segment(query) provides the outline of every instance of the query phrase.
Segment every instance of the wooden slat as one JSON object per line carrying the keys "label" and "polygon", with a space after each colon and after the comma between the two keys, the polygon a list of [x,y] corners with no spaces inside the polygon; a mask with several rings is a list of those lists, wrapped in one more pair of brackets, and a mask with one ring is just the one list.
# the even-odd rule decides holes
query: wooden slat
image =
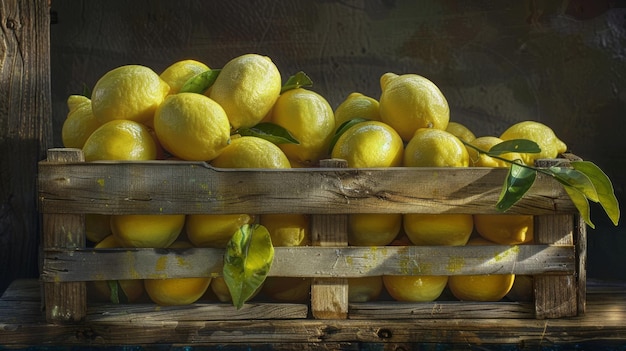
{"label": "wooden slat", "polygon": [[[47,321],[54,323],[72,323],[82,321],[86,314],[86,284],[80,281],[70,282],[49,281],[44,283],[44,305]],[[43,249],[52,248],[78,249],[85,247],[85,216],[81,214],[43,214]],[[83,154],[78,150],[64,150],[67,152],[51,152],[48,157],[55,162],[77,162],[84,161]],[[45,261],[43,269],[45,269]]]}
{"label": "wooden slat", "polygon": [[[311,309],[313,317],[320,319],[345,319],[348,315],[348,282],[347,278],[343,278],[332,277],[335,270],[333,268],[330,270],[326,270],[329,274],[325,277],[317,277],[313,278],[311,286]],[[323,247],[348,247],[348,216],[345,214],[318,214],[311,216],[311,231],[312,245]],[[344,160],[336,159],[328,159],[320,161],[320,167],[327,168],[346,168],[348,163]],[[334,262],[340,264],[338,259]]]}
{"label": "wooden slat", "polygon": [[[97,162],[66,164],[48,161],[39,164],[39,190],[40,210],[45,213],[83,213],[87,210],[94,213],[113,214],[154,213],[298,213],[321,214],[374,213],[497,213],[495,206],[507,173],[507,169],[475,168],[388,168],[368,169],[314,168],[269,170],[215,169],[205,163],[176,161],[126,162]],[[576,209],[565,192],[554,180],[540,174],[530,191],[509,213],[530,214],[576,213]]]}
{"label": "wooden slat", "polygon": [[[578,302],[577,291],[578,285],[575,274],[558,276],[550,275],[538,275],[534,276],[534,289],[536,312],[537,319],[570,317],[577,315]],[[553,243],[556,245],[573,245],[573,237],[574,215],[555,215],[551,216],[536,216],[534,219],[535,226],[534,235],[535,242],[540,243]]]}
{"label": "wooden slat", "polygon": [[[89,307],[84,323],[71,325],[56,325],[47,323],[39,310],[38,296],[31,294],[38,286],[37,279],[10,286],[5,296],[12,296],[11,300],[0,299],[0,345],[9,348],[18,348],[54,346],[87,346],[91,347],[119,345],[175,345],[212,346],[231,349],[248,349],[254,345],[269,349],[335,350],[360,348],[395,349],[400,345],[406,349],[421,349],[419,343],[430,343],[427,348],[437,345],[451,344],[453,349],[467,348],[470,344],[488,349],[508,347],[530,349],[540,348],[571,349],[621,349],[626,341],[626,290],[624,285],[588,285],[587,313],[580,317],[539,320],[531,318],[506,318],[506,311],[509,307],[503,307],[503,316],[494,319],[497,304],[490,303],[480,304],[487,312],[481,316],[476,309],[477,318],[416,318],[408,320],[393,320],[386,316],[368,319],[326,320],[306,319],[266,320],[178,320],[185,312],[174,312],[176,317],[172,318],[157,309],[138,318],[125,316],[122,312],[124,304],[114,311],[121,313],[108,313],[104,305]],[[400,306],[399,302],[383,302]],[[408,304],[407,309],[413,308],[415,304]]]}
{"label": "wooden slat", "polygon": [[533,303],[508,302],[497,302],[489,303],[460,301],[440,301],[436,302],[411,303],[397,302],[380,302],[358,303],[350,304],[350,319],[368,319],[372,320],[379,319],[439,319],[443,318],[447,319],[498,318],[535,318],[535,312]]}
{"label": "wooden slat", "polygon": [[[294,277],[353,277],[391,275],[438,275],[511,273],[516,274],[574,274],[576,266],[574,246],[526,245],[512,246],[494,245],[490,246],[395,246],[371,247],[275,247],[275,259],[268,275]],[[164,249],[135,248],[131,249],[49,249],[44,252],[44,269],[40,278],[47,282],[59,282],[85,280],[172,278],[219,275],[222,269],[223,250],[210,248]]]}

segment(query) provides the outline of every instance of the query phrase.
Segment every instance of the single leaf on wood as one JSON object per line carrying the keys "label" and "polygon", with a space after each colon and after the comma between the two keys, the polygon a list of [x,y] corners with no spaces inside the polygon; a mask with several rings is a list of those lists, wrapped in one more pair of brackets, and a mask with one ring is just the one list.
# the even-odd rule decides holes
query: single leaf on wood
{"label": "single leaf on wood", "polygon": [[507,210],[523,197],[532,186],[536,178],[537,171],[534,169],[522,166],[512,162],[496,206],[497,209],[503,212]]}
{"label": "single leaf on wood", "polygon": [[231,239],[228,243],[224,258],[223,276],[227,285],[232,298],[233,303],[238,310],[257,290],[261,286],[268,274],[272,264],[274,256],[274,250],[269,232],[264,226],[257,224],[250,225],[246,224],[236,231]]}
{"label": "single leaf on wood", "polygon": [[617,198],[616,197],[612,183],[606,174],[596,165],[592,162],[588,161],[574,161],[570,163],[574,169],[585,174],[594,185],[598,198],[599,202],[608,216],[616,227],[618,225],[620,216],[620,210]]}

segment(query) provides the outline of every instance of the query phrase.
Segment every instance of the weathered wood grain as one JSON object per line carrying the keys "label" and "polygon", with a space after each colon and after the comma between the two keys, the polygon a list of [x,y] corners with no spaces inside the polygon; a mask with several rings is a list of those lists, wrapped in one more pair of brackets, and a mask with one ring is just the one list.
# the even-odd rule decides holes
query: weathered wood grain
{"label": "weathered wood grain", "polygon": [[[248,169],[216,169],[205,163],[176,161],[62,163],[45,161],[40,163],[38,179],[40,210],[45,213],[83,213],[87,211],[106,214],[171,213],[195,214],[200,213],[298,213],[321,214],[374,213],[498,213],[495,206],[508,170],[487,168],[411,168],[405,167],[369,169],[314,168],[262,170]],[[512,213],[539,214],[575,213],[576,209],[560,185],[553,179],[539,174],[534,186],[520,202],[508,211]]]}
{"label": "weathered wood grain", "polygon": [[49,0],[28,1],[14,0],[2,0],[0,7],[0,221],[0,292],[4,290],[12,280],[23,277],[36,277],[38,273],[38,249],[41,224],[37,208],[36,187],[37,163],[45,157],[45,150],[52,146],[52,124],[50,90],[50,29]]}
{"label": "weathered wood grain", "polygon": [[[326,320],[304,319],[202,321],[198,320],[178,320],[179,316],[189,316],[183,312],[177,313],[175,319],[157,310],[140,320],[121,314],[110,314],[104,305],[90,306],[84,323],[73,325],[57,325],[46,323],[39,309],[38,295],[32,293],[39,286],[36,280],[18,282],[6,292],[11,298],[0,298],[0,345],[12,348],[32,346],[63,346],[162,345],[223,346],[228,343],[230,349],[262,345],[266,349],[287,349],[295,347],[302,349],[331,350],[372,346],[388,349],[400,345],[408,349],[417,348],[419,343],[450,344],[465,348],[469,345],[485,347],[507,345],[526,348],[571,347],[579,344],[596,346],[581,349],[595,349],[599,346],[607,347],[623,345],[626,341],[626,286],[619,285],[588,286],[588,310],[582,317],[539,320],[531,318],[492,318],[494,310],[517,309],[515,304],[478,303],[474,316],[468,319],[467,315],[457,317],[447,316],[444,302],[440,310],[446,318],[418,318],[409,314],[416,306],[410,303],[403,308],[401,303],[386,301],[399,311],[405,310],[409,319],[389,319],[387,315],[368,319]],[[377,313],[371,304],[351,304],[351,312],[358,309],[366,313]],[[483,305],[484,313],[479,309]]]}
{"label": "weathered wood grain", "polygon": [[[274,276],[323,278],[392,275],[411,275],[508,274],[574,274],[576,266],[574,246],[526,245],[512,246],[492,245],[486,246],[395,246],[373,247],[275,247],[275,257],[269,275]],[[42,281],[51,282],[127,279],[173,278],[199,276],[213,276],[222,274],[223,250],[210,248],[162,249],[133,248],[129,249],[49,249],[44,252],[44,269],[41,276]]]}

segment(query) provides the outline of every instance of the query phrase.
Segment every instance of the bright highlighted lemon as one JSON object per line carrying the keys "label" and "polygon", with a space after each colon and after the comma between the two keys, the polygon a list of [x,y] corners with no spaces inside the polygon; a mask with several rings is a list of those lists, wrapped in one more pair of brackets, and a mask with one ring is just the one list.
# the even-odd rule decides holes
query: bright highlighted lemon
{"label": "bright highlighted lemon", "polygon": [[148,128],[144,125],[140,123],[128,120],[114,120],[104,124],[94,131],[85,142],[83,149],[84,156],[86,161],[107,160],[154,160],[157,156],[157,146]]}
{"label": "bright highlighted lemon", "polygon": [[230,144],[224,148],[220,155],[211,161],[211,164],[216,167],[227,168],[291,168],[291,165],[286,155],[278,146],[267,140],[252,136],[242,136],[244,137],[233,138]]}
{"label": "bright highlighted lemon", "polygon": [[259,220],[260,224],[264,226],[269,231],[273,246],[304,246],[310,244],[309,220],[309,216],[304,214],[261,214]]}
{"label": "bright highlighted lemon", "polygon": [[276,66],[269,57],[256,54],[246,54],[234,58],[225,64],[211,88],[209,96],[223,107],[234,130],[244,127],[252,127],[260,122],[272,108],[279,96],[282,84],[280,72]]}
{"label": "bright highlighted lemon", "polygon": [[403,223],[406,234],[413,244],[418,245],[435,245],[462,246],[467,243],[473,230],[473,218],[471,214],[405,214],[403,218]]}
{"label": "bright highlighted lemon", "polygon": [[131,120],[139,122],[147,122],[153,118],[156,109],[161,103],[170,90],[169,85],[164,81],[150,68],[139,65],[124,65],[105,73],[97,82],[92,91],[92,107],[94,116],[102,123],[117,119]]}
{"label": "bright highlighted lemon", "polygon": [[209,161],[217,157],[230,142],[230,125],[224,109],[217,103],[204,95],[193,93],[180,93],[167,97],[157,110],[154,119],[154,126],[157,137],[164,149],[180,159],[192,161]]}
{"label": "bright highlighted lemon", "polygon": [[398,301],[415,302],[427,302],[436,300],[441,294],[445,288],[448,281],[448,276],[425,276],[383,276],[384,286],[391,297]]}
{"label": "bright highlighted lemon", "polygon": [[185,230],[189,241],[198,247],[202,247],[225,248],[228,242],[236,231],[245,224],[249,224],[253,222],[254,218],[247,214],[191,214],[187,216]]}
{"label": "bright highlighted lemon", "polygon": [[465,145],[456,137],[450,133],[443,130],[428,128],[422,128],[417,130],[406,146],[404,153],[404,166],[411,167],[468,167],[469,163],[469,156]]}
{"label": "bright highlighted lemon", "polygon": [[210,68],[205,64],[196,60],[190,59],[178,61],[169,66],[160,74],[160,78],[166,82],[170,87],[170,94],[176,94],[188,80],[198,74],[209,70]]}
{"label": "bright highlighted lemon", "polygon": [[409,141],[413,136],[416,130],[420,128],[432,128],[446,130],[449,120],[449,107],[446,99],[438,87],[431,80],[416,74],[407,74],[399,75],[392,73],[386,73],[381,76],[380,81],[382,91],[379,101],[379,108],[381,120],[394,128],[400,135],[404,141]]}
{"label": "bright highlighted lemon", "polygon": [[557,137],[552,129],[544,124],[534,121],[522,121],[511,126],[500,135],[501,140],[525,139],[533,141],[539,145],[541,152],[539,153],[522,153],[521,156],[525,163],[529,165],[533,165],[535,160],[546,158],[556,158],[559,154],[564,153],[567,149],[566,144]]}
{"label": "bright highlighted lemon", "polygon": [[392,167],[401,166],[403,159],[404,146],[402,140],[396,131],[388,125],[379,121],[368,121],[356,124],[352,126],[341,135],[334,146],[331,155],[334,158],[343,159],[347,161],[349,167],[361,168],[368,167]]}
{"label": "bright highlighted lemon", "polygon": [[298,140],[300,144],[283,144],[279,145],[289,159],[307,165],[314,165],[323,157],[327,155],[329,147],[335,128],[335,123],[333,111],[327,100],[316,92],[302,88],[288,90],[280,95],[272,111],[272,122],[286,129]]}
{"label": "bright highlighted lemon", "polygon": [[379,102],[375,99],[358,92],[352,92],[334,111],[336,129],[344,123],[355,118],[363,118],[368,120],[379,121],[381,120],[379,109]]}

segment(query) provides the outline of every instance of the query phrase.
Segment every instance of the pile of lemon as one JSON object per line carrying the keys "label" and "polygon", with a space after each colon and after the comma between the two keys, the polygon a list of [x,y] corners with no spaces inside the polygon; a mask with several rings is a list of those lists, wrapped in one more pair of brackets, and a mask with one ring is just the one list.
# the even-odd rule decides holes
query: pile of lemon
{"label": "pile of lemon", "polygon": [[[537,143],[543,151],[539,154],[503,154],[509,160],[531,164],[538,158],[553,158],[567,149],[548,126],[535,121],[526,121],[514,124],[500,135],[478,137],[464,125],[451,120],[447,99],[433,82],[420,75],[385,73],[380,78],[381,93],[379,100],[354,91],[335,110],[323,96],[303,86],[282,91],[283,78],[270,58],[256,54],[246,54],[234,58],[223,66],[213,84],[203,92],[180,92],[191,78],[209,70],[207,64],[194,60],[177,61],[160,73],[141,65],[123,65],[104,74],[93,87],[91,98],[72,94],[67,101],[69,112],[61,130],[64,147],[82,148],[86,160],[152,160],[157,159],[205,161],[216,167],[239,168],[271,168],[316,167],[322,158],[344,158],[350,167],[508,167],[507,163],[478,152],[466,144],[485,150],[504,140],[528,139]],[[269,229],[274,246],[300,246],[310,244],[308,215],[256,215],[250,214],[216,215],[86,215],[87,238],[98,247],[224,247],[237,228],[244,224],[258,222]],[[355,214],[349,216],[349,245],[365,246],[404,245],[455,245],[524,244],[532,241],[533,217],[518,215],[426,214]],[[392,298],[402,301],[431,301],[439,298],[446,287],[459,300],[498,301],[510,292],[515,282],[514,275],[485,275],[481,276],[389,276],[348,279],[350,301],[370,301],[379,297],[384,289]],[[190,304],[204,297],[229,302],[229,294],[222,278],[181,278],[118,282],[128,300],[137,300],[146,295],[154,302],[164,305]],[[310,279],[268,277],[259,292],[279,301],[307,301],[310,288]],[[272,123],[286,129],[299,143],[277,144],[257,136],[241,136],[238,131],[263,122]],[[106,298],[110,293],[106,284],[92,284],[93,295]]]}

